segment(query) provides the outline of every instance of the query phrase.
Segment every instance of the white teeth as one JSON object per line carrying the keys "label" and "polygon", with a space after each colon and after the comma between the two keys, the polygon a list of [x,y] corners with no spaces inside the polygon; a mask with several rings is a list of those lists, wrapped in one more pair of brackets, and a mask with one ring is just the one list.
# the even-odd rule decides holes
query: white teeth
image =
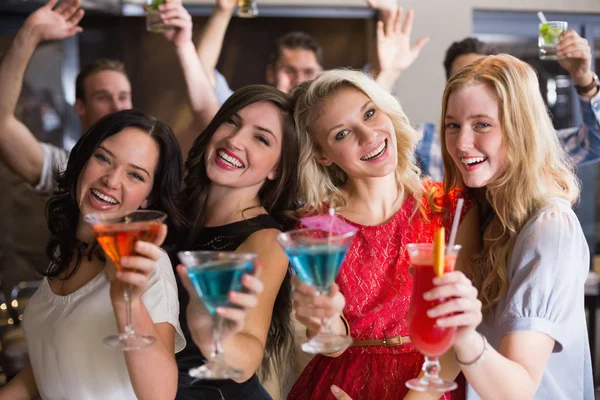
{"label": "white teeth", "polygon": [[461,158],[461,162],[466,165],[470,165],[481,162],[482,162],[488,159],[485,157],[471,157],[469,158]]}
{"label": "white teeth", "polygon": [[387,141],[383,141],[381,145],[376,149],[360,159],[366,161],[367,161],[375,158],[381,154],[384,150],[386,147]]}
{"label": "white teeth", "polygon": [[117,204],[118,202],[118,201],[111,197],[105,195],[98,191],[94,189],[91,190],[93,194],[102,200],[111,204]]}
{"label": "white teeth", "polygon": [[239,168],[243,168],[244,166],[243,164],[236,159],[228,155],[226,152],[222,151],[218,151],[218,155],[222,160],[235,167]]}

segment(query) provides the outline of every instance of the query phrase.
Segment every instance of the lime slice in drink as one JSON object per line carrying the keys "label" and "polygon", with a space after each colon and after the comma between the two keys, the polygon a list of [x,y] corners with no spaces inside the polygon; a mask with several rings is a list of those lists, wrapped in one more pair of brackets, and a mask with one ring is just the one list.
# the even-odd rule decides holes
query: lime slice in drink
{"label": "lime slice in drink", "polygon": [[560,36],[563,32],[563,28],[556,26],[551,26],[547,23],[543,23],[540,28],[540,34],[543,38],[546,44],[555,44]]}

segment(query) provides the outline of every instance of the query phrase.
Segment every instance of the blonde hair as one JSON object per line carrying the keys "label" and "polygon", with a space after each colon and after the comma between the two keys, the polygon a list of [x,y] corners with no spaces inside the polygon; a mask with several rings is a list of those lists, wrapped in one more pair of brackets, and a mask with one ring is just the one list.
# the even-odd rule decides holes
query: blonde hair
{"label": "blonde hair", "polygon": [[325,166],[317,162],[316,156],[318,148],[312,124],[322,111],[323,102],[342,89],[350,88],[360,91],[372,100],[376,107],[390,117],[393,124],[397,143],[398,163],[395,174],[401,196],[406,191],[412,195],[420,207],[424,190],[420,178],[420,171],[414,160],[414,151],[422,135],[412,128],[397,99],[379,87],[372,78],[362,72],[345,69],[335,69],[324,73],[314,80],[299,85],[293,93],[295,104],[294,117],[300,146],[299,171],[300,192],[305,203],[301,210],[302,214],[312,214],[321,212],[324,204],[338,209],[346,205],[346,200],[339,188],[349,177],[337,165]]}
{"label": "blonde hair", "polygon": [[[457,90],[481,84],[485,85],[495,94],[498,103],[503,144],[506,156],[505,169],[486,186],[486,200],[493,209],[493,213],[484,233],[484,247],[481,252],[475,255],[467,271],[475,286],[479,291],[484,310],[489,312],[508,291],[508,267],[517,236],[525,224],[550,197],[564,198],[574,205],[579,195],[579,183],[574,173],[574,169],[558,139],[539,89],[538,79],[533,69],[525,63],[510,55],[502,54],[497,56],[487,56],[462,69],[448,81],[443,96],[441,126],[441,141],[445,143],[445,121],[449,97]],[[442,145],[442,157],[445,169],[444,184],[445,190],[457,186],[464,186],[460,172],[452,160],[445,145]]]}

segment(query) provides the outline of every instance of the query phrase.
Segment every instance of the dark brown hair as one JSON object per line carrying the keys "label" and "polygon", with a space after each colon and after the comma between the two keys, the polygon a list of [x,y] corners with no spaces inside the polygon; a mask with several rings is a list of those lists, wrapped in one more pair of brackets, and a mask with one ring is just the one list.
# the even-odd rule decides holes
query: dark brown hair
{"label": "dark brown hair", "polygon": [[[276,106],[282,115],[282,147],[275,180],[267,180],[259,191],[258,196],[263,207],[285,229],[291,229],[295,223],[292,213],[297,209],[298,195],[298,187],[297,172],[299,155],[297,141],[292,114],[293,104],[289,96],[273,87],[264,85],[249,85],[235,92],[222,106],[206,129],[195,141],[189,153],[186,163],[187,174],[184,180],[181,202],[188,227],[183,244],[189,248],[193,247],[203,229],[210,183],[206,170],[205,156],[210,142],[215,133],[220,126],[231,119],[233,115],[249,105],[260,102],[267,102]],[[293,341],[293,332],[290,319],[291,307],[291,277],[288,270],[276,298],[261,369],[264,378],[270,375],[270,358],[273,357],[276,365],[283,365],[286,360],[284,359]]]}
{"label": "dark brown hair", "polygon": [[[172,130],[166,123],[155,119],[135,110],[123,110],[103,117],[90,128],[78,141],[70,154],[66,169],[63,173],[55,172],[58,190],[49,200],[46,207],[47,221],[51,236],[45,252],[50,260],[50,267],[41,273],[51,278],[58,277],[68,270],[70,262],[76,258],[76,267],[67,274],[66,279],[72,276],[77,270],[88,246],[76,238],[76,231],[80,215],[76,194],[77,183],[83,170],[101,143],[106,139],[121,132],[127,128],[134,127],[148,133],[159,145],[159,159],[156,168],[153,186],[149,198],[149,208],[166,212],[170,231],[178,231],[185,222],[177,202],[182,179],[182,158],[178,143]],[[94,251],[89,251],[90,257]]]}

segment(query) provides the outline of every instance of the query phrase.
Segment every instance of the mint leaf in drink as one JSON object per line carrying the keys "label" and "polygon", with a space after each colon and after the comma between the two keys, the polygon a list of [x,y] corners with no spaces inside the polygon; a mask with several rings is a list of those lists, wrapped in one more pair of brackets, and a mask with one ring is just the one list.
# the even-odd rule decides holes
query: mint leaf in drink
{"label": "mint leaf in drink", "polygon": [[158,6],[165,3],[165,0],[152,0],[151,6],[154,10],[158,10]]}

